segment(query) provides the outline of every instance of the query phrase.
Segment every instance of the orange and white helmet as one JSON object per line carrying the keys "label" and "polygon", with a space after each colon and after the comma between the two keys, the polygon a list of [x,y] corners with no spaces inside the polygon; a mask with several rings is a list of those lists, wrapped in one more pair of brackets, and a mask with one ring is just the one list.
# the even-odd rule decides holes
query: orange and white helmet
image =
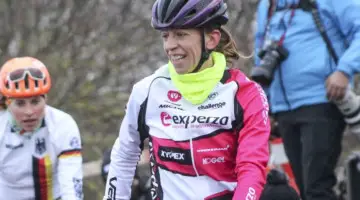
{"label": "orange and white helmet", "polygon": [[50,75],[45,65],[40,61],[32,57],[18,57],[9,60],[1,67],[0,74],[0,91],[4,96],[12,98],[20,98],[29,97],[47,94],[51,87],[51,80]]}

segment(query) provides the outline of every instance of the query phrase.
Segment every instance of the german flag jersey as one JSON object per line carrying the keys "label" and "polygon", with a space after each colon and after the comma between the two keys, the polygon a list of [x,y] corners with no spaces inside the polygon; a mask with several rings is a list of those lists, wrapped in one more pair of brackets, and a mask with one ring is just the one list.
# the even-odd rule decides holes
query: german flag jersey
{"label": "german flag jersey", "polygon": [[47,106],[45,113],[45,117],[39,129],[32,133],[25,134],[21,134],[11,126],[10,118],[10,112],[3,112],[0,116],[0,200],[14,199],[19,200],[78,200],[83,199],[82,186],[82,168],[81,145],[80,135],[77,124],[71,116],[57,109]]}

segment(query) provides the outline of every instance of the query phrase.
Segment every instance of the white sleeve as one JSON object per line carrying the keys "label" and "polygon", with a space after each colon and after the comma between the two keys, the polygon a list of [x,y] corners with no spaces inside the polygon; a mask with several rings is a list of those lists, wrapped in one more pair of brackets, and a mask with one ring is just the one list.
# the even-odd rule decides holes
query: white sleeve
{"label": "white sleeve", "polygon": [[71,116],[70,118],[66,118],[66,122],[58,133],[61,138],[60,139],[61,142],[59,147],[61,152],[58,156],[58,166],[57,166],[59,185],[60,183],[61,197],[62,200],[83,200],[83,185],[82,181],[83,177],[82,170],[81,140],[79,130],[77,125]]}
{"label": "white sleeve", "polygon": [[138,118],[140,109],[141,101],[142,97],[136,95],[135,85],[128,102],[125,115],[120,127],[119,136],[112,148],[111,157],[111,161],[109,171],[107,178],[106,188],[104,198],[104,200],[129,200],[131,195],[131,187],[135,172],[136,166],[140,156],[141,152],[141,147],[140,149],[141,142],[140,135],[138,131]]}

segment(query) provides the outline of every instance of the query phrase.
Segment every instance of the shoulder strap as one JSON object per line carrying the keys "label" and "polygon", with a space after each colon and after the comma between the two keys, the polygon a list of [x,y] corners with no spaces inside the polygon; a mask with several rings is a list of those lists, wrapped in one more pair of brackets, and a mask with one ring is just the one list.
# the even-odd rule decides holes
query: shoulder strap
{"label": "shoulder strap", "polygon": [[320,15],[318,9],[317,3],[316,0],[300,0],[299,5],[299,7],[305,11],[310,12],[311,12],[312,16],[317,28],[319,31],[323,39],[326,44],[328,50],[333,59],[336,64],[338,63],[338,57],[330,40],[321,21]]}

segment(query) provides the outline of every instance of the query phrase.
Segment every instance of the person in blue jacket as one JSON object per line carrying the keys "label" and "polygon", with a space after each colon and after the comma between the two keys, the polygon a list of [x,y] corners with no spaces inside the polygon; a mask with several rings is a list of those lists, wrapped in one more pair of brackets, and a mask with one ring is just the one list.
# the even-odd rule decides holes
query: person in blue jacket
{"label": "person in blue jacket", "polygon": [[353,76],[360,71],[360,0],[322,0],[314,1],[320,16],[320,20],[339,60],[334,59],[316,25],[311,11],[303,7],[305,1],[299,0],[260,0],[258,7],[256,19],[255,44],[255,65],[251,75],[254,80],[262,84],[267,91],[271,106],[271,113],[277,121],[279,130],[284,142],[284,146],[296,179],[303,200],[332,200],[337,199],[332,189],[336,182],[334,170],[341,151],[341,142],[345,125],[343,116],[334,102],[343,99],[346,90],[352,83]]}

